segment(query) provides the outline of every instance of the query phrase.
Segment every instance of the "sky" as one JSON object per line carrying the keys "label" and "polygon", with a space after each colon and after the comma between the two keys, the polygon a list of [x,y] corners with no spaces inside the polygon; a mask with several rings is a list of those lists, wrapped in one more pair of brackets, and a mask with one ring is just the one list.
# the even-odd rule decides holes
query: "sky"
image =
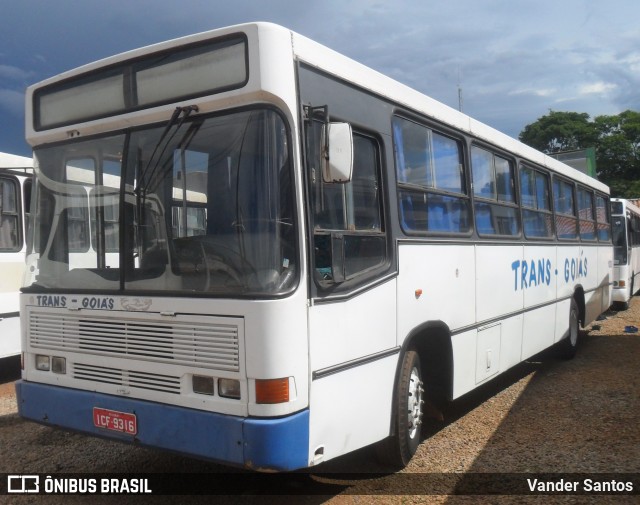
{"label": "sky", "polygon": [[278,23],[319,42],[440,101],[516,138],[524,127],[553,110],[587,113],[592,118],[601,115],[613,115],[629,109],[640,112],[640,2],[633,0],[392,0],[108,0],[0,0],[0,151],[30,157],[31,149],[24,139],[24,103],[26,86],[84,64],[132,49],[199,32],[250,21],[268,21]]}

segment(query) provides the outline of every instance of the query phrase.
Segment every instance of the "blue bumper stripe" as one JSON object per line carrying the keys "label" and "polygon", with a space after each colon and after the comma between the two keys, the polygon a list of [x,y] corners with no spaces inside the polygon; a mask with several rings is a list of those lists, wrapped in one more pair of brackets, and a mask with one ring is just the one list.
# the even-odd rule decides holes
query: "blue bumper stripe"
{"label": "blue bumper stripe", "polygon": [[[309,411],[305,410],[283,418],[271,419],[243,418],[157,403],[35,383],[19,380],[16,384],[19,416],[38,422],[103,437],[165,449],[189,455],[261,470],[288,471],[308,466],[309,420]],[[93,406],[123,412],[135,413],[139,430],[135,437],[95,427],[93,423]]]}

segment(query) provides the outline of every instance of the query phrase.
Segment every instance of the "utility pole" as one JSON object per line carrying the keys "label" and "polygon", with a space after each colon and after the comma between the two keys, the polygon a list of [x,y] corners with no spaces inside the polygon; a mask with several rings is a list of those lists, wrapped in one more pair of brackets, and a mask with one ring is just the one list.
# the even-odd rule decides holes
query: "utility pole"
{"label": "utility pole", "polygon": [[461,83],[461,72],[459,68],[458,70],[458,83],[457,87],[458,91],[458,107],[460,112],[464,111],[463,110],[463,97]]}

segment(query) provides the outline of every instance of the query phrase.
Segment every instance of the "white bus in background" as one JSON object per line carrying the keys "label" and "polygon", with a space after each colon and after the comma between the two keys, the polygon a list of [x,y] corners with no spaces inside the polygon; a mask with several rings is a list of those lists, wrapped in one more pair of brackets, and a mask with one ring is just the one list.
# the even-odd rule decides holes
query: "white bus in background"
{"label": "white bus in background", "polygon": [[[106,168],[99,189],[95,187],[93,160],[72,160],[67,160],[65,168],[66,175],[64,188],[67,192],[67,206],[66,227],[70,268],[90,268],[101,264],[103,268],[118,268],[118,219],[119,211],[117,203],[121,177],[108,173],[108,160],[103,161]],[[98,227],[97,213],[100,213],[102,226]],[[86,166],[78,166],[80,161],[85,161]]]}
{"label": "white bus in background", "polygon": [[26,245],[26,227],[31,192],[33,161],[29,158],[0,152],[0,359],[21,354],[20,341],[19,292],[23,279]]}
{"label": "white bus in background", "polygon": [[[610,306],[613,256],[607,186],[466,116],[302,36],[276,25],[257,23],[231,27],[158,44],[96,62],[32,86],[27,90],[27,137],[37,158],[34,239],[27,255],[39,264],[25,280],[22,297],[24,370],[17,387],[20,416],[34,421],[260,470],[288,470],[312,466],[373,443],[381,444],[381,454],[395,465],[405,465],[417,449],[425,414],[438,416],[443,402],[455,400],[533,355],[557,343],[568,357],[576,351],[579,330]],[[70,165],[93,172],[81,184],[99,197],[90,199],[98,237],[96,253],[86,265],[74,260],[72,231],[78,186],[67,175]]]}
{"label": "white bus in background", "polygon": [[612,299],[615,307],[624,309],[628,307],[630,299],[640,287],[638,280],[640,273],[640,209],[632,201],[624,199],[611,199],[612,227],[612,236],[614,251],[613,288]]}

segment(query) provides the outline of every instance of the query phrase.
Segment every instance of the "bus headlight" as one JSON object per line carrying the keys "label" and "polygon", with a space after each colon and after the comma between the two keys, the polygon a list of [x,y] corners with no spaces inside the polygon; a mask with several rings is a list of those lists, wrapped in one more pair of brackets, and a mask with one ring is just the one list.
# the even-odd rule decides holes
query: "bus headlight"
{"label": "bus headlight", "polygon": [[240,383],[238,380],[221,378],[222,379],[218,379],[218,387],[219,395],[222,397],[234,399],[240,399],[241,395],[240,390]]}
{"label": "bus headlight", "polygon": [[195,393],[213,396],[214,394],[214,378],[210,377],[194,375],[192,377],[192,386]]}
{"label": "bus headlight", "polygon": [[36,355],[36,369],[42,371],[50,371],[50,357],[45,355]]}
{"label": "bus headlight", "polygon": [[51,366],[52,372],[59,374],[66,374],[66,359],[62,357],[57,357],[53,356],[51,362]]}

